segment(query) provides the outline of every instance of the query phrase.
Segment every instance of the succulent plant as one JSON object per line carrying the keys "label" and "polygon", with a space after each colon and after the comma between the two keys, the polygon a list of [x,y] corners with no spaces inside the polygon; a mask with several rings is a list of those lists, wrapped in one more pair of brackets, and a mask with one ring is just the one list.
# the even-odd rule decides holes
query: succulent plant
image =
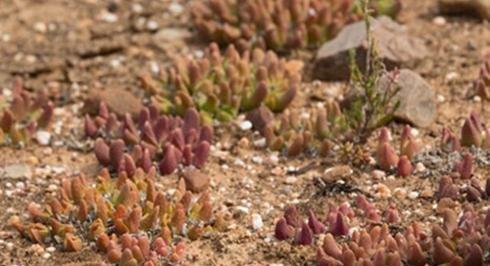
{"label": "succulent plant", "polygon": [[490,149],[490,129],[487,128],[481,120],[480,115],[475,112],[471,112],[470,116],[466,119],[463,126],[461,130],[461,145],[469,147],[473,146],[488,149]]}
{"label": "succulent plant", "polygon": [[[356,204],[362,215],[357,217],[354,211],[346,201],[338,206],[336,206],[330,203],[328,207],[328,211],[324,219],[319,219],[313,211],[309,210],[307,220],[303,219],[294,205],[288,205],[285,210],[283,216],[276,221],[275,232],[276,238],[281,241],[285,240],[294,239],[293,243],[300,245],[310,245],[314,243],[315,237],[324,233],[328,233],[336,237],[343,236],[348,236],[350,231],[350,224],[356,218],[362,219],[363,222],[372,223],[377,223],[381,222],[382,218],[378,209],[363,196],[356,197]],[[387,222],[392,223],[398,223],[400,220],[396,207],[390,206],[385,214]]]}
{"label": "succulent plant", "polygon": [[264,105],[274,112],[281,112],[291,103],[297,93],[300,84],[302,63],[298,61],[288,61],[280,58],[272,51],[266,52],[257,48],[240,54],[232,44],[222,55],[217,45],[213,43],[206,49],[203,58],[196,58],[178,57],[167,72],[167,77],[162,79],[163,89],[158,91],[152,98],[153,104],[165,113],[183,115],[188,108],[196,108],[200,113],[204,121],[208,123],[214,119],[222,121],[231,121],[238,113],[249,111],[258,107]]}
{"label": "succulent plant", "polygon": [[124,172],[131,177],[135,172],[136,168],[140,167],[147,173],[157,161],[159,172],[165,175],[173,173],[180,163],[186,166],[191,165],[199,168],[203,167],[207,159],[214,132],[210,126],[201,125],[201,120],[198,112],[192,108],[187,109],[183,118],[160,115],[155,107],[143,108],[136,122],[129,114],[120,119],[114,114],[109,112],[106,106],[102,101],[97,118],[92,118],[87,115],[85,119],[85,133],[87,137],[95,138],[94,150],[96,157],[101,164],[119,172]]}
{"label": "succulent plant", "polygon": [[461,143],[460,141],[451,130],[447,128],[443,128],[442,132],[441,145],[442,150],[446,151],[447,152],[453,152],[461,150]]}
{"label": "succulent plant", "polygon": [[333,145],[333,141],[342,139],[346,134],[345,121],[337,102],[333,101],[327,101],[324,106],[319,108],[307,116],[301,118],[298,113],[287,110],[278,117],[274,119],[271,113],[263,108],[259,108],[248,113],[246,118],[251,121],[255,128],[265,137],[267,145],[271,150],[283,151],[289,156],[296,156],[304,152],[310,151],[325,156],[330,152]]}
{"label": "succulent plant", "polygon": [[[329,233],[324,237],[323,244],[317,248],[317,265],[373,265],[377,266],[392,265],[424,265],[484,265],[485,257],[488,253],[490,234],[490,212],[482,213],[476,212],[471,205],[466,205],[458,222],[458,214],[450,209],[442,209],[443,225],[436,224],[432,226],[431,235],[424,233],[419,223],[413,223],[405,228],[404,232],[392,233],[387,224],[374,224],[370,227],[354,230],[347,240],[337,241],[334,235]],[[392,212],[388,217],[397,217]]]}
{"label": "succulent plant", "polygon": [[44,128],[48,126],[52,119],[54,110],[54,105],[48,98],[47,93],[43,90],[39,91],[35,96],[25,90],[21,79],[15,79],[13,83],[12,94],[12,100],[9,102],[0,96],[0,145],[8,144],[23,145],[30,143],[32,136],[38,128]]}
{"label": "succulent plant", "polygon": [[489,53],[484,57],[484,61],[480,69],[480,73],[478,78],[475,82],[474,88],[475,87],[476,94],[479,96],[484,100],[490,100],[490,53]]}
{"label": "succulent plant", "polygon": [[379,167],[383,170],[388,171],[395,167],[397,168],[397,174],[402,177],[406,177],[411,175],[413,171],[413,167],[410,160],[414,157],[415,154],[419,152],[421,146],[418,140],[412,135],[410,126],[406,125],[403,130],[400,141],[400,155],[399,157],[390,142],[391,132],[385,127],[381,128],[378,139],[377,156],[376,156]]}
{"label": "succulent plant", "polygon": [[[223,47],[233,43],[242,50],[247,50],[253,47],[278,51],[285,51],[293,49],[313,48],[334,37],[344,25],[362,18],[359,7],[357,7],[354,0],[296,0],[274,1],[250,0],[241,1],[233,0],[207,0],[205,1],[195,1],[191,8],[192,21],[199,33],[206,39],[217,43]],[[376,14],[386,14],[394,16],[399,12],[401,6],[398,0],[371,1]]]}
{"label": "succulent plant", "polygon": [[473,170],[474,166],[473,165],[474,159],[473,155],[469,153],[465,153],[463,156],[462,160],[458,162],[455,166],[456,171],[462,179],[469,179],[472,177],[474,169]]}
{"label": "succulent plant", "polygon": [[112,180],[107,169],[103,169],[97,178],[92,182],[83,176],[62,179],[58,197],[48,196],[43,207],[31,202],[27,208],[32,221],[24,223],[17,215],[10,218],[10,225],[31,241],[44,245],[50,243],[62,243],[65,251],[78,251],[88,244],[85,240],[95,241],[98,250],[106,254],[109,262],[124,265],[156,265],[161,256],[175,262],[182,258],[185,247],[179,236],[185,236],[192,240],[211,232],[222,226],[223,220],[213,214],[211,199],[207,192],[195,196],[185,189],[185,185],[182,181],[173,196],[169,198],[155,184],[156,171],[153,167],[147,175],[141,168],[135,169],[135,173],[130,179],[124,171]]}

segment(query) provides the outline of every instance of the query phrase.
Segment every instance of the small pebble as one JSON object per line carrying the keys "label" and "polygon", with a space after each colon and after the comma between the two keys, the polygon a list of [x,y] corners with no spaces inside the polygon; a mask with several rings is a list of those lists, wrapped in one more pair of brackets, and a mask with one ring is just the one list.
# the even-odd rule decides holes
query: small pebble
{"label": "small pebble", "polygon": [[258,148],[262,148],[266,147],[266,140],[265,138],[261,138],[259,139],[254,141],[254,146]]}
{"label": "small pebble", "polygon": [[437,94],[437,101],[441,103],[445,102],[445,97],[444,96],[439,94],[438,96]]}
{"label": "small pebble", "polygon": [[255,213],[253,214],[252,215],[252,227],[254,230],[258,230],[262,228],[263,227],[263,223],[262,218],[260,215],[260,214]]}
{"label": "small pebble", "polygon": [[36,22],[34,25],[34,30],[40,33],[45,33],[47,31],[47,27],[45,23],[41,22]]}
{"label": "small pebble", "polygon": [[252,158],[252,162],[256,163],[257,164],[262,164],[263,162],[263,158],[259,156],[253,156]]}
{"label": "small pebble", "polygon": [[297,178],[293,176],[289,176],[286,178],[286,182],[287,184],[291,184],[296,183],[297,179]]}
{"label": "small pebble", "polygon": [[244,137],[242,138],[238,141],[238,146],[242,148],[246,148],[249,147],[250,140],[249,142],[248,138]]}
{"label": "small pebble", "polygon": [[7,250],[12,251],[14,248],[14,244],[10,242],[9,242],[6,244]]}
{"label": "small pebble", "polygon": [[450,72],[448,73],[447,73],[445,77],[446,81],[450,81],[454,80],[459,77],[459,74],[455,72]]}
{"label": "small pebble", "polygon": [[406,198],[407,194],[407,193],[406,189],[402,188],[398,188],[394,189],[393,193],[395,197],[401,200]]}
{"label": "small pebble", "polygon": [[442,26],[446,24],[446,20],[445,18],[441,16],[438,16],[434,18],[433,21],[434,24],[440,26]]}
{"label": "small pebble", "polygon": [[135,4],[133,4],[132,7],[133,12],[138,13],[144,12],[143,11],[143,6],[141,4],[137,3]]}
{"label": "small pebble", "polygon": [[51,135],[49,132],[42,130],[38,130],[40,131],[37,131],[35,136],[36,140],[40,145],[45,146],[49,145],[51,137]]}
{"label": "small pebble", "polygon": [[420,173],[425,171],[426,169],[425,165],[423,163],[419,162],[420,163],[417,163],[415,168],[416,170],[416,172]]}
{"label": "small pebble", "polygon": [[46,252],[42,254],[42,258],[47,259],[49,259],[51,256],[51,254],[47,252]]}
{"label": "small pebble", "polygon": [[17,182],[16,184],[16,188],[20,189],[24,189],[25,188],[25,184],[22,182]]}
{"label": "small pebble", "polygon": [[54,252],[55,252],[56,248],[52,246],[51,246],[47,248],[46,247],[46,251],[51,253]]}
{"label": "small pebble", "polygon": [[102,19],[103,21],[111,23],[119,21],[118,20],[118,19],[117,15],[113,14],[114,13],[104,12],[101,17],[101,21]]}
{"label": "small pebble", "polygon": [[251,129],[253,125],[252,124],[250,121],[246,120],[241,122],[240,122],[239,126],[242,131],[246,131]]}
{"label": "small pebble", "polygon": [[239,212],[241,212],[247,214],[249,213],[249,209],[247,207],[243,206],[237,206],[235,209]]}
{"label": "small pebble", "polygon": [[418,198],[419,194],[418,192],[414,191],[413,191],[409,193],[408,196],[409,198],[413,200],[414,199]]}
{"label": "small pebble", "polygon": [[391,190],[385,185],[380,183],[376,185],[376,192],[377,190],[376,196],[382,199],[386,199],[392,196]]}
{"label": "small pebble", "polygon": [[382,179],[386,177],[386,172],[385,172],[381,170],[374,170],[372,173],[373,177],[376,179]]}
{"label": "small pebble", "polygon": [[149,20],[147,23],[147,28],[152,31],[157,30],[159,26],[157,22],[153,20]]}
{"label": "small pebble", "polygon": [[182,5],[178,3],[175,3],[175,2],[171,4],[170,3],[169,10],[172,14],[177,15],[183,12],[184,9]]}

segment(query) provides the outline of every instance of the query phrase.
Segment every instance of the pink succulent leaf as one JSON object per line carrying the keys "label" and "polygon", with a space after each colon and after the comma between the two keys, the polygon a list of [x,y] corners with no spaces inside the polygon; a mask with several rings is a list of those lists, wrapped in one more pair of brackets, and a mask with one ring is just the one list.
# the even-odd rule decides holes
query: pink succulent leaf
{"label": "pink succulent leaf", "polygon": [[295,228],[299,228],[302,224],[303,223],[295,206],[293,205],[288,205],[285,210],[284,215],[284,217],[287,223],[288,224]]}
{"label": "pink succulent leaf", "polygon": [[294,229],[292,226],[288,225],[285,219],[286,218],[280,218],[277,222],[275,228],[275,237],[279,240],[286,240],[294,236]]}
{"label": "pink succulent leaf", "polygon": [[157,137],[156,136],[153,130],[153,127],[151,126],[149,121],[146,121],[143,126],[142,135],[142,139],[147,142],[156,146],[158,145]]}
{"label": "pink succulent leaf", "polygon": [[410,161],[407,156],[403,155],[405,156],[401,156],[397,167],[397,175],[403,177],[407,177],[411,175],[413,171],[413,167]]}
{"label": "pink succulent leaf", "polygon": [[337,214],[336,221],[331,226],[330,232],[335,236],[344,236],[348,234],[349,232],[349,226],[346,218],[342,213],[338,212]]}
{"label": "pink succulent leaf", "polygon": [[206,141],[202,141],[202,142],[198,144],[198,146],[193,149],[194,157],[193,155],[192,163],[195,167],[200,168],[202,168],[207,160],[207,159],[209,155],[210,148],[210,144]]}
{"label": "pink succulent leaf", "polygon": [[208,143],[212,143],[213,139],[213,130],[210,126],[206,125],[201,128],[199,136],[199,141],[207,141]]}
{"label": "pink succulent leaf", "polygon": [[311,230],[315,235],[323,233],[325,231],[325,227],[317,218],[314,213],[310,210],[308,214],[308,224]]}
{"label": "pink succulent leaf", "polygon": [[105,142],[103,139],[99,138],[95,141],[94,148],[94,150],[96,157],[100,164],[107,166],[111,163],[111,160],[109,152],[109,147]]}
{"label": "pink succulent leaf", "polygon": [[177,167],[178,165],[178,160],[174,146],[169,144],[165,148],[165,152],[163,157],[159,164],[159,167],[160,171],[163,175],[167,175],[173,173]]}
{"label": "pink succulent leaf", "polygon": [[161,116],[161,117],[157,119],[155,124],[153,128],[154,132],[156,137],[159,142],[165,140],[169,134],[169,122],[167,117],[165,116]]}
{"label": "pink succulent leaf", "polygon": [[194,130],[196,131],[199,129],[200,125],[200,116],[198,112],[195,108],[190,108],[186,110],[184,117],[184,119],[183,132],[186,136],[190,130]]}
{"label": "pink succulent leaf", "polygon": [[99,104],[99,108],[98,115],[103,118],[106,119],[110,118],[109,117],[109,110],[105,102],[100,102]]}
{"label": "pink succulent leaf", "polygon": [[97,136],[97,132],[98,130],[96,125],[95,122],[91,119],[89,115],[86,115],[85,118],[84,122],[84,126],[85,134],[87,137],[94,138]]}
{"label": "pink succulent leaf", "polygon": [[183,132],[181,128],[177,128],[173,130],[170,137],[171,141],[172,144],[175,145],[178,150],[183,150],[183,149],[185,145],[185,140]]}
{"label": "pink succulent leaf", "polygon": [[313,242],[313,233],[310,228],[305,222],[297,233],[295,239],[295,243],[299,245],[311,245]]}
{"label": "pink succulent leaf", "polygon": [[123,140],[119,139],[112,141],[110,146],[109,149],[110,162],[112,166],[114,169],[118,169],[120,161],[122,160],[124,152],[125,146],[125,144]]}
{"label": "pink succulent leaf", "polygon": [[140,130],[143,130],[143,128],[146,123],[151,121],[150,118],[150,112],[148,108],[147,107],[143,107],[145,108],[142,108],[139,114],[138,122],[138,126]]}
{"label": "pink succulent leaf", "polygon": [[192,164],[193,155],[192,148],[190,145],[186,145],[183,150],[182,152],[183,160],[183,164],[186,166],[188,166]]}

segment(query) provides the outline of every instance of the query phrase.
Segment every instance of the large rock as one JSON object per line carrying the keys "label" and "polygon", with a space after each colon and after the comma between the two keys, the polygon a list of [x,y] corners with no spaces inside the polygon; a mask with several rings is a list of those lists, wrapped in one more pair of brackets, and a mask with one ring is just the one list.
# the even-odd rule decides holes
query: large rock
{"label": "large rock", "polygon": [[116,88],[100,89],[95,89],[95,88],[90,91],[85,103],[84,107],[84,111],[93,115],[97,114],[100,102],[102,101],[106,103],[110,111],[114,112],[117,116],[122,116],[127,113],[136,118],[143,107],[141,100],[131,93],[125,90]]}
{"label": "large rock", "polygon": [[445,14],[462,14],[479,17],[481,19],[490,20],[490,0],[439,0],[438,3],[440,11]]}
{"label": "large rock", "polygon": [[[394,100],[400,102],[399,108],[395,114],[396,118],[410,123],[418,127],[428,127],[433,123],[437,115],[436,100],[436,96],[434,91],[430,85],[418,74],[408,69],[401,69],[397,79],[400,90],[396,95]],[[381,90],[386,89],[389,83],[389,79],[385,76],[380,79],[379,87]]]}
{"label": "large rock", "polygon": [[[315,61],[314,70],[314,77],[323,80],[347,80],[350,75],[349,67],[350,63],[349,56],[349,51],[355,48],[357,62],[361,69],[364,69],[367,46],[367,33],[364,20],[349,25],[342,29],[336,38],[326,43],[318,50]],[[392,69],[401,65],[408,66],[415,63],[427,55],[427,50],[422,40],[409,36],[405,28],[388,17],[383,16],[376,19],[371,19],[371,24],[372,36],[375,40],[379,55],[386,65],[387,69]]]}

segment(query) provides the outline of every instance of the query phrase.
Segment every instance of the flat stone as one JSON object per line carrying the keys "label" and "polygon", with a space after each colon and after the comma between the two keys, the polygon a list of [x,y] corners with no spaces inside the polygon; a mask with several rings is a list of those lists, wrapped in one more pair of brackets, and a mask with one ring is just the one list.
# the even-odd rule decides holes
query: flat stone
{"label": "flat stone", "polygon": [[191,171],[186,171],[184,174],[184,179],[186,186],[186,188],[195,193],[198,193],[203,191],[206,190],[209,185],[210,180],[209,176],[199,171],[195,170],[189,170]]}
{"label": "flat stone", "polygon": [[[368,46],[367,39],[367,33],[364,20],[349,25],[343,28],[336,38],[327,42],[318,50],[315,61],[313,72],[314,78],[322,80],[347,80],[350,76],[350,72],[349,68],[350,64],[349,54],[352,49],[356,50],[356,60],[361,69],[365,69],[365,57]],[[414,65],[427,55],[428,52],[422,40],[409,35],[405,27],[397,23],[388,17],[383,16],[375,19],[371,19],[371,26],[372,36],[376,43],[376,47],[379,55],[385,64],[387,69],[390,70],[396,67]]]}
{"label": "flat stone", "polygon": [[4,178],[18,179],[23,178],[29,178],[32,176],[32,172],[30,167],[28,165],[24,164],[12,164],[4,167],[5,168],[0,168],[0,176]]}
{"label": "flat stone", "polygon": [[444,14],[460,14],[479,18],[485,20],[490,20],[490,0],[439,0],[438,4],[440,12]]}
{"label": "flat stone", "polygon": [[95,116],[98,112],[100,102],[102,101],[106,103],[110,111],[114,112],[116,115],[121,116],[125,115],[127,113],[134,117],[138,116],[143,106],[142,102],[136,96],[129,92],[121,88],[95,89],[94,87],[89,93],[89,95],[85,101],[84,107],[84,111]]}
{"label": "flat stone", "polygon": [[[421,128],[429,127],[434,121],[437,115],[436,96],[435,92],[432,88],[419,74],[407,69],[401,69],[397,79],[397,85],[401,88],[394,98],[394,101],[399,101],[400,105],[398,109],[395,113],[395,118],[408,122],[418,127],[423,127]],[[388,86],[389,80],[386,76],[380,79],[380,89],[384,89]]]}

